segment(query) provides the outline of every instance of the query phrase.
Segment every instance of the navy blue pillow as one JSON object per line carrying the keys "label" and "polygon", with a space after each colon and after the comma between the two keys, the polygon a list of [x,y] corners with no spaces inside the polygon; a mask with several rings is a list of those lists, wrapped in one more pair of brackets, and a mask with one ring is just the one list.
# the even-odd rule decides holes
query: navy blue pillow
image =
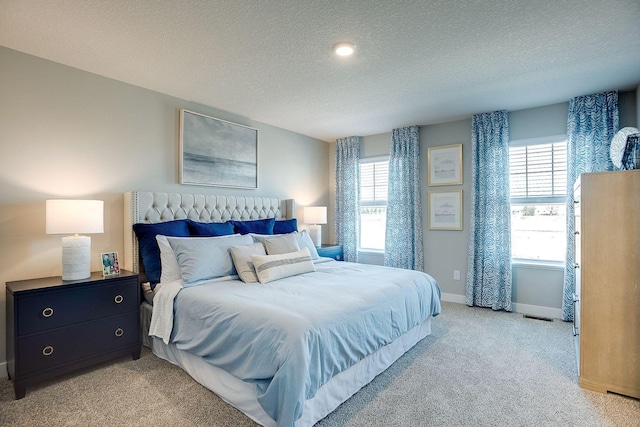
{"label": "navy blue pillow", "polygon": [[297,226],[297,219],[293,219],[285,220],[281,220],[275,221],[274,225],[273,234],[286,234],[298,231]]}
{"label": "navy blue pillow", "polygon": [[234,234],[234,227],[232,223],[226,222],[216,222],[206,223],[193,221],[189,221],[188,226],[189,230],[192,236],[209,237],[219,236],[230,235]]}
{"label": "navy blue pillow", "polygon": [[160,234],[162,235],[180,237],[190,237],[188,225],[189,220],[185,219],[151,224],[143,223],[134,224],[133,229],[137,236],[139,245],[139,250],[147,279],[153,286],[160,281],[161,273],[160,251],[156,239],[156,235]]}
{"label": "navy blue pillow", "polygon": [[274,230],[275,218],[271,218],[267,219],[244,221],[227,221],[233,224],[236,233],[245,234],[252,233],[259,234],[274,235]]}

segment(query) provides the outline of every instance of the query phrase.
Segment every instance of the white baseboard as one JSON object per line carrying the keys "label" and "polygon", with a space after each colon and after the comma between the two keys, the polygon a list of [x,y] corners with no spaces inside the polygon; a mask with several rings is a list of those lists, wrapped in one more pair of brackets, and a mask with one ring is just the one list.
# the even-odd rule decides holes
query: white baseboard
{"label": "white baseboard", "polygon": [[534,316],[541,317],[556,319],[562,319],[563,317],[561,309],[548,307],[531,305],[527,304],[517,303],[512,303],[513,311],[520,313]]}
{"label": "white baseboard", "polygon": [[442,293],[441,296],[441,300],[444,301],[465,304],[465,296],[463,295],[446,293]]}
{"label": "white baseboard", "polygon": [[1,363],[0,364],[0,379],[3,379],[8,378],[7,363],[8,362],[3,362]]}
{"label": "white baseboard", "polygon": [[[513,303],[512,308],[514,312],[541,317],[557,319],[562,319],[562,309],[554,308],[518,303]],[[465,296],[463,295],[446,293],[442,293],[441,299],[444,301],[465,304]]]}

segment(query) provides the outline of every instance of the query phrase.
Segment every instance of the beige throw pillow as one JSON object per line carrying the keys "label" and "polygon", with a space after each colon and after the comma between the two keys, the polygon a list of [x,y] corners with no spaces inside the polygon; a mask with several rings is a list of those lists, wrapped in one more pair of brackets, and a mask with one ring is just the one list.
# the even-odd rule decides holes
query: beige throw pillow
{"label": "beige throw pillow", "polygon": [[287,254],[285,253],[295,252],[300,250],[295,234],[286,234],[275,237],[264,238],[263,242],[267,254],[270,255]]}
{"label": "beige throw pillow", "polygon": [[258,282],[258,278],[255,271],[251,255],[266,255],[265,249],[262,243],[254,243],[254,244],[230,247],[231,254],[237,274],[244,283],[251,283]]}

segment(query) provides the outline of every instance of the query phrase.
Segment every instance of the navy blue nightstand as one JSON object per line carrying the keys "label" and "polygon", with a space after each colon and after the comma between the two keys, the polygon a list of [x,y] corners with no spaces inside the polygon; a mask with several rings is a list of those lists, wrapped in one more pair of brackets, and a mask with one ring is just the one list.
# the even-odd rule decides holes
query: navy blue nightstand
{"label": "navy blue nightstand", "polygon": [[339,261],[343,261],[344,258],[342,245],[330,244],[322,244],[321,247],[316,248],[319,256],[332,258]]}
{"label": "navy blue nightstand", "polygon": [[28,280],[6,282],[7,336],[7,363],[9,378],[13,380],[16,399],[24,397],[28,386],[61,374],[67,373],[128,354],[137,360],[140,356],[141,348],[139,316],[140,294],[137,274],[122,270],[119,275],[103,277],[102,273],[93,272],[90,278],[64,282],[60,276]]}

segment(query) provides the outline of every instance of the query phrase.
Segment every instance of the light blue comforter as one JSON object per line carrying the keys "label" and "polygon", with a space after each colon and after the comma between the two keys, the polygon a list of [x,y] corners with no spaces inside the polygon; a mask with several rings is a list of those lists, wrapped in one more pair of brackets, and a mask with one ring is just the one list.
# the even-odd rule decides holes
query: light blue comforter
{"label": "light blue comforter", "polygon": [[258,389],[258,401],[279,426],[292,426],[301,415],[305,400],[312,398],[320,387],[334,376],[427,319],[440,313],[440,289],[435,280],[425,273],[360,264],[333,261],[316,265],[317,271],[279,280],[266,284],[246,284],[237,280],[209,283],[182,289],[175,298],[174,319],[171,341],[180,349],[201,356],[210,363],[245,381],[255,383]]}

